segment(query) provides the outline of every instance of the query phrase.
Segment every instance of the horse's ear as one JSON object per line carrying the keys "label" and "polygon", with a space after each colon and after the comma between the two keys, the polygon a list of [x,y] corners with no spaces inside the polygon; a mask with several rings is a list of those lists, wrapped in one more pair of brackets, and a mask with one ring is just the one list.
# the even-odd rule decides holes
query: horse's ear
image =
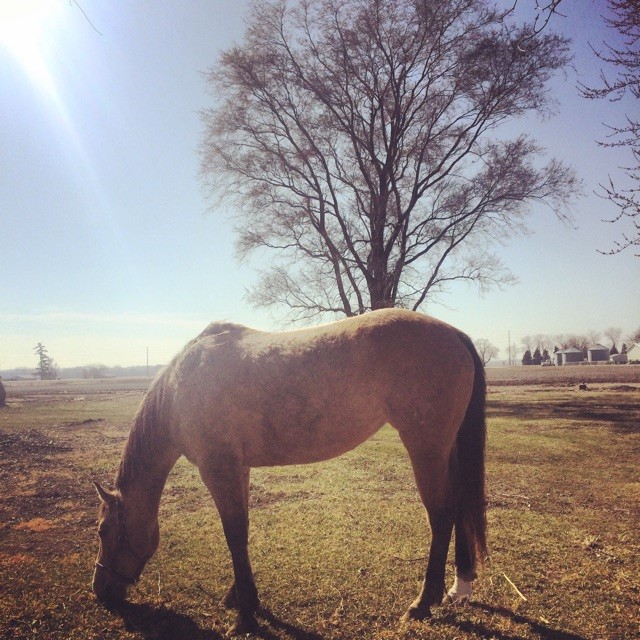
{"label": "horse's ear", "polygon": [[103,488],[99,483],[95,482],[93,483],[100,498],[104,503],[110,506],[114,506],[116,503],[116,496]]}

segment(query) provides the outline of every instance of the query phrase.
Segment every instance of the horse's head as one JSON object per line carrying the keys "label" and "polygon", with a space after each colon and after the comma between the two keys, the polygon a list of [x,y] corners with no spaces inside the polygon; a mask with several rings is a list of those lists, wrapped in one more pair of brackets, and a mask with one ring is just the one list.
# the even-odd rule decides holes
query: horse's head
{"label": "horse's head", "polygon": [[147,527],[126,504],[119,492],[111,492],[94,483],[101,501],[98,527],[99,545],[92,585],[96,597],[103,602],[117,602],[125,599],[128,587],[136,584],[145,565],[155,551],[159,540],[156,519],[155,526]]}

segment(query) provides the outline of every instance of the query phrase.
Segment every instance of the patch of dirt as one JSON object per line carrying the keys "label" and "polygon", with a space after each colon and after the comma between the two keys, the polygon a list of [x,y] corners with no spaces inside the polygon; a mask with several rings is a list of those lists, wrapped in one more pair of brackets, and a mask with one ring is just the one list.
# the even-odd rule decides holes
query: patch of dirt
{"label": "patch of dirt", "polygon": [[0,530],[0,545],[4,554],[0,560],[1,565],[28,564],[32,554],[36,548],[39,555],[62,555],[75,550],[78,545],[77,526],[84,526],[87,533],[95,526],[96,516],[89,483],[79,482],[77,472],[68,456],[75,448],[62,443],[56,438],[34,429],[21,432],[0,434],[0,486],[4,487],[0,495],[0,520],[4,525]]}
{"label": "patch of dirt", "polygon": [[32,459],[34,454],[39,454],[43,452],[63,452],[71,450],[71,448],[58,442],[54,439],[46,435],[35,429],[30,429],[27,431],[8,434],[0,434],[0,451],[5,455],[20,458],[27,456]]}
{"label": "patch of dirt", "polygon": [[33,564],[36,560],[34,556],[30,554],[20,553],[11,554],[3,552],[0,552],[0,566],[9,566],[18,567],[21,565],[29,564]]}
{"label": "patch of dirt", "polygon": [[505,492],[494,492],[487,495],[487,507],[491,509],[520,509],[522,508],[531,509],[531,499],[528,495]]}
{"label": "patch of dirt", "polygon": [[104,418],[98,418],[96,419],[91,418],[80,421],[75,421],[63,423],[58,425],[53,426],[63,428],[66,430],[83,428],[88,426],[93,425],[101,424],[106,422]]}
{"label": "patch of dirt", "polygon": [[250,487],[249,505],[251,509],[268,507],[273,504],[286,501],[290,501],[304,499],[311,497],[312,493],[307,491],[270,491],[261,486],[252,483]]}
{"label": "patch of dirt", "polygon": [[28,530],[34,532],[43,532],[48,530],[57,526],[55,522],[40,517],[36,517],[28,521],[20,523],[16,525],[16,529],[21,530]]}
{"label": "patch of dirt", "polygon": [[97,513],[91,487],[79,482],[76,476],[64,469],[46,471],[40,470],[29,475],[23,474],[13,477],[10,485],[5,478],[0,478],[0,483],[9,487],[11,494],[0,495],[0,519],[5,526],[0,530],[0,546],[4,554],[0,560],[0,564],[16,564],[29,562],[25,556],[35,555],[40,558],[63,557],[71,553],[80,551],[84,541],[94,538]]}

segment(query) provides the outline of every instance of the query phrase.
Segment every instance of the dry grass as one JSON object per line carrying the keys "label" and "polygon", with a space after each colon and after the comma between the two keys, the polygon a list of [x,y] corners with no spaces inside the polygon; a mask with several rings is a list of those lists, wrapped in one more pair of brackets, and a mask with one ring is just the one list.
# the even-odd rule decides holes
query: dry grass
{"label": "dry grass", "polygon": [[[514,385],[491,385],[489,400],[488,488],[491,559],[479,578],[474,602],[465,608],[435,611],[431,621],[400,626],[398,618],[416,594],[430,538],[405,455],[393,430],[387,427],[353,453],[320,465],[255,470],[252,476],[251,552],[264,607],[260,637],[269,640],[473,638],[570,640],[635,638],[640,631],[640,537],[638,530],[640,427],[640,388],[635,367],[593,367],[613,376],[603,380],[587,379],[590,391],[580,392],[573,380],[551,378],[545,371],[536,379],[513,379]],[[177,638],[214,639],[222,637],[233,616],[217,603],[231,580],[231,568],[217,516],[195,470],[182,460],[170,475],[161,509],[162,543],[127,605],[111,612],[94,603],[89,587],[95,551],[96,500],[90,479],[111,480],[129,424],[147,381],[119,384],[112,381],[103,384],[7,385],[9,408],[0,411],[0,634],[4,638]]]}

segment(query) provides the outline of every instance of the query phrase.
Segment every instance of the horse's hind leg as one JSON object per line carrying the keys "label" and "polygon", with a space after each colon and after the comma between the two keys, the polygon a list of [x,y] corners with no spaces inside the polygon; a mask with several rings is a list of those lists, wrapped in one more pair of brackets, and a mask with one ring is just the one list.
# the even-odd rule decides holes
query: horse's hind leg
{"label": "horse's hind leg", "polygon": [[468,600],[472,593],[472,582],[476,578],[475,565],[475,560],[471,554],[468,536],[461,522],[456,521],[455,526],[455,556],[456,574],[454,583],[445,596],[443,600],[443,604],[454,604]]}
{"label": "horse's hind leg", "polygon": [[232,558],[235,581],[225,599],[226,604],[238,607],[238,617],[232,632],[239,633],[246,633],[256,629],[258,625],[254,615],[260,605],[248,553],[248,501],[249,469],[229,464],[211,465],[200,469],[201,476],[213,497],[219,512],[225,536]]}
{"label": "horse's hind leg", "polygon": [[447,508],[432,508],[427,509],[431,528],[432,538],[426,572],[420,593],[403,616],[403,620],[422,620],[431,616],[431,606],[442,603],[445,586],[445,567],[453,525],[451,510]]}
{"label": "horse's hind leg", "polygon": [[427,455],[422,447],[415,447],[403,437],[406,446],[410,456],[418,490],[428,515],[432,536],[427,567],[422,589],[403,617],[403,621],[414,619],[421,620],[431,616],[430,606],[442,603],[445,586],[445,566],[454,523],[454,511],[452,505],[452,489],[450,481],[449,455]]}

